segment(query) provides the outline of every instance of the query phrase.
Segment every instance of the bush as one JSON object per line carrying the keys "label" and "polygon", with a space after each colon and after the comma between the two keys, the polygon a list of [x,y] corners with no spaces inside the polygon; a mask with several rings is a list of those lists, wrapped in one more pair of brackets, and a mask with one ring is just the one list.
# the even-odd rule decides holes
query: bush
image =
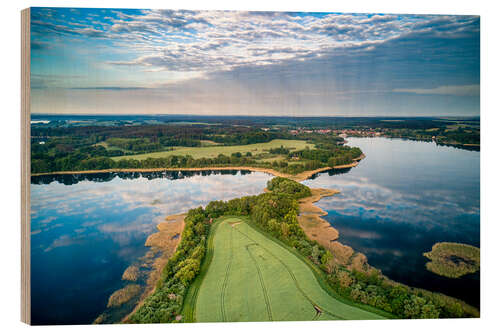
{"label": "bush", "polygon": [[293,198],[298,199],[306,197],[311,196],[311,192],[309,187],[289,179],[281,177],[276,177],[267,182],[267,189],[276,193],[288,194],[292,196]]}

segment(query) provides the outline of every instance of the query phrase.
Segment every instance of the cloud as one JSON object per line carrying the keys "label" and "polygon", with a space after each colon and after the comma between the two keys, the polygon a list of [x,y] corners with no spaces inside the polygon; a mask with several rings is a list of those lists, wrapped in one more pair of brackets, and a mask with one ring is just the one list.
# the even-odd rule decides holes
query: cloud
{"label": "cloud", "polygon": [[406,88],[401,88],[393,89],[393,92],[400,93],[408,93],[426,95],[442,95],[465,96],[479,96],[480,92],[480,85],[462,85],[460,86],[441,86],[434,88],[414,88],[410,89]]}
{"label": "cloud", "polygon": [[106,35],[106,33],[104,31],[95,29],[93,28],[88,27],[74,31],[77,33],[91,37],[105,37]]}
{"label": "cloud", "polygon": [[[415,90],[474,84],[479,82],[479,16],[403,15],[218,11],[140,10],[80,10],[78,15],[64,9],[44,11],[35,8],[33,16],[33,62],[45,68],[42,73],[70,68],[86,77],[77,79],[54,79],[41,75],[32,81],[33,88],[39,88],[33,99],[33,111],[37,113],[49,112],[80,113],[109,113],[118,112],[141,113],[208,113],[227,114],[255,112],[262,114],[302,114],[305,105],[311,115],[388,115],[403,111],[407,115],[421,114],[426,109],[429,114],[456,115],[479,112],[479,104],[472,92],[456,91],[449,95]],[[442,96],[458,96],[453,101]],[[368,98],[363,92],[372,92]],[[64,13],[70,20],[61,18]],[[423,108],[422,99],[428,102]],[[348,97],[345,91],[353,91]]]}
{"label": "cloud", "polygon": [[117,91],[126,90],[139,90],[146,89],[143,87],[117,87],[107,86],[103,87],[101,86],[98,86],[94,87],[73,87],[69,89],[76,90],[119,90]]}
{"label": "cloud", "polygon": [[107,64],[150,67],[166,71],[197,71],[212,72],[222,70],[230,70],[245,65],[262,66],[278,64],[291,59],[300,59],[312,55],[319,55],[365,43],[388,41],[393,38],[414,32],[427,31],[432,28],[449,35],[468,31],[479,18],[466,16],[410,16],[351,14],[331,14],[320,16],[308,14],[273,12],[205,11],[168,10],[144,10],[134,14],[117,11],[108,14],[103,28],[82,20],[83,26],[74,27],[63,24],[56,20],[37,20],[33,22],[34,30],[48,33],[77,35],[83,37],[108,39],[121,47],[139,55],[131,60],[110,60]]}
{"label": "cloud", "polygon": [[43,50],[50,49],[51,47],[50,43],[41,41],[31,41],[31,50]]}
{"label": "cloud", "polygon": [[361,20],[360,23],[368,23],[383,22],[387,22],[397,20],[397,16],[393,15],[382,15],[378,14],[380,15],[374,15],[369,18]]}
{"label": "cloud", "polygon": [[68,235],[63,235],[55,239],[48,247],[44,249],[44,252],[48,252],[56,248],[63,247],[65,247],[78,244],[83,244],[85,241],[85,237],[81,236],[76,237],[72,238]]}

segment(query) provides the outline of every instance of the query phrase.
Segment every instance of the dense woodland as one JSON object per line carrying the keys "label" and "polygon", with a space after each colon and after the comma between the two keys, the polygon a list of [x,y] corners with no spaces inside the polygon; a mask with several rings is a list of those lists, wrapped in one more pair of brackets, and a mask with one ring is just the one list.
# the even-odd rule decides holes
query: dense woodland
{"label": "dense woodland", "polygon": [[480,145],[480,132],[478,129],[459,127],[451,130],[444,127],[440,127],[438,128],[434,128],[422,130],[400,128],[396,129],[388,129],[383,131],[385,136],[397,138],[404,138],[416,140],[435,141],[442,144],[457,145]]}
{"label": "dense woodland", "polygon": [[[40,128],[33,131],[31,163],[31,173],[44,173],[62,171],[82,171],[86,170],[158,168],[190,168],[220,166],[252,166],[270,168],[287,173],[294,174],[323,167],[350,163],[362,154],[359,149],[341,146],[342,139],[334,135],[322,135],[310,133],[294,136],[285,131],[270,132],[248,127],[234,126],[225,127],[217,126],[199,126],[146,125],[142,126],[131,126],[111,127],[107,126]],[[220,154],[215,158],[194,158],[190,156],[171,156],[164,158],[149,158],[144,160],[134,159],[134,155],[146,153],[171,150],[175,147],[199,147],[209,142],[216,150],[217,144],[225,146],[254,144],[268,142],[275,139],[293,139],[305,140],[316,145],[317,149],[309,149],[298,151],[292,151],[283,147],[270,149],[269,154],[282,156],[282,161],[266,162],[248,152],[244,154],[236,152],[229,156]],[[129,155],[129,158],[116,161],[110,157]]]}
{"label": "dense woodland", "polygon": [[204,208],[200,207],[189,211],[185,219],[186,223],[181,242],[175,254],[168,262],[157,285],[156,292],[147,298],[144,303],[129,320],[134,323],[171,322],[182,322],[182,312],[185,296],[190,285],[199,273],[206,251],[207,239],[213,220],[224,215],[249,216],[253,224],[266,233],[299,252],[311,264],[318,268],[330,287],[339,295],[348,301],[370,305],[392,315],[397,318],[449,318],[478,316],[477,311],[464,303],[444,295],[407,287],[389,280],[374,269],[368,274],[356,271],[351,271],[344,267],[333,263],[333,255],[318,243],[309,239],[298,223],[297,216],[299,211],[297,199],[310,196],[310,189],[304,185],[285,178],[277,177],[268,182],[268,189],[272,192],[225,201],[212,201]]}
{"label": "dense woodland", "polygon": [[202,124],[218,124],[224,127],[267,127],[278,126],[282,128],[329,128],[337,130],[342,129],[380,128],[394,129],[399,128],[422,130],[439,127],[444,127],[448,124],[459,124],[479,127],[480,117],[449,118],[433,117],[327,117],[295,117],[251,116],[216,116],[194,115],[90,115],[44,115],[32,114],[32,120],[49,120],[50,124],[41,127],[48,128],[79,127],[78,122],[86,126],[131,126],[150,124],[167,124],[171,126],[178,126],[183,123]]}

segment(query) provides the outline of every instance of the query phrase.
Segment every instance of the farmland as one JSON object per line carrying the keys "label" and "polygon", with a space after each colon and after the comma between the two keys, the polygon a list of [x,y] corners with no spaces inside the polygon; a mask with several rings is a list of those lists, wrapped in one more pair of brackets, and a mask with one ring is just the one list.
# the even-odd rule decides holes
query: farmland
{"label": "farmland", "polygon": [[195,291],[191,290],[186,300],[186,306],[192,313],[186,317],[193,321],[204,322],[233,321],[267,321],[355,319],[381,319],[381,316],[344,303],[333,297],[323,289],[310,267],[293,253],[248,224],[244,218],[230,217],[222,219],[216,227],[212,242],[213,257],[209,265],[194,284]]}
{"label": "farmland", "polygon": [[214,158],[221,154],[230,156],[234,153],[240,153],[245,154],[249,152],[254,156],[267,153],[270,149],[283,147],[292,150],[301,150],[307,147],[314,148],[314,144],[309,144],[303,140],[292,140],[276,139],[269,142],[245,145],[225,146],[218,146],[216,145],[204,147],[175,147],[171,150],[130,156],[123,156],[113,157],[113,160],[118,161],[123,159],[132,158],[138,160],[143,160],[149,158],[164,158],[170,156],[185,156],[189,155],[196,159],[201,158]]}

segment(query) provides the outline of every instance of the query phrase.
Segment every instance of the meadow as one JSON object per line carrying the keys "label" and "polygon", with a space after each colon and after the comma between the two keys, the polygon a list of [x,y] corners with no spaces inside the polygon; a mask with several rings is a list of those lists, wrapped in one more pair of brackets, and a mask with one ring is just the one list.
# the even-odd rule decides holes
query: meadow
{"label": "meadow", "polygon": [[225,217],[214,230],[215,234],[209,243],[212,259],[193,285],[187,297],[185,306],[192,312],[185,318],[199,322],[271,321],[311,320],[360,319],[381,319],[381,316],[344,303],[336,299],[324,290],[317,280],[315,275],[308,265],[294,254],[271,238],[267,237],[255,228],[247,223],[245,218],[235,217]]}
{"label": "meadow", "polygon": [[238,152],[244,155],[249,152],[254,156],[268,152],[270,149],[283,147],[293,151],[306,149],[306,147],[313,149],[315,145],[313,144],[309,144],[304,140],[294,140],[276,139],[269,142],[245,145],[223,146],[216,145],[203,147],[175,147],[171,150],[167,151],[125,156],[112,157],[113,160],[118,161],[123,159],[132,158],[138,160],[143,160],[149,158],[164,158],[170,156],[185,156],[189,155],[196,159],[201,158],[214,158],[221,154],[228,156]]}

